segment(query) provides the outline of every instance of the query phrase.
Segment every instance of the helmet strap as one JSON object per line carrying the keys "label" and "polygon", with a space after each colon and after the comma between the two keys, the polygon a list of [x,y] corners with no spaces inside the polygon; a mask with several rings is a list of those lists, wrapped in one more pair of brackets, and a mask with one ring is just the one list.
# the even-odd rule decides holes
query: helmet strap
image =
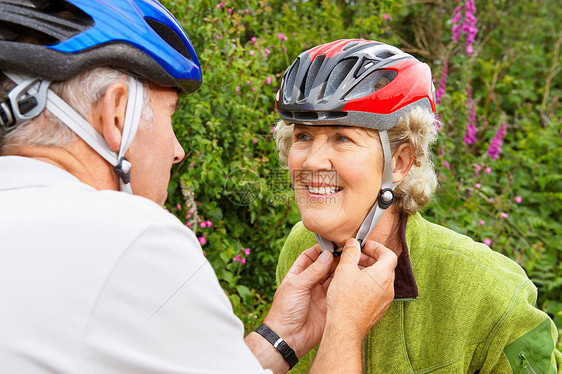
{"label": "helmet strap", "polygon": [[[392,155],[387,131],[379,130],[379,136],[383,150],[384,162],[381,189],[379,192],[377,200],[373,205],[359,229],[356,237],[362,248],[366,240],[372,232],[386,209],[391,206],[394,201],[394,190],[399,183],[394,184],[393,181]],[[337,244],[315,233],[318,242],[322,250],[328,250],[337,256],[341,255],[341,252],[336,252]]]}
{"label": "helmet strap", "polygon": [[[120,177],[120,190],[132,194],[132,189],[130,185],[130,172],[131,164],[124,156],[133,140],[139,125],[143,104],[143,84],[133,77],[129,77],[128,99],[120,148],[118,154],[112,151],[103,137],[81,116],[61,98],[49,89],[44,89],[45,100],[39,102],[47,102],[35,116],[39,114],[43,108],[47,109],[63,123],[76,133],[79,137],[109,163],[113,166],[115,171]],[[35,96],[41,93],[44,86],[51,83],[45,80],[34,79],[34,84],[26,84],[30,96]],[[3,72],[8,77],[18,85],[14,91],[31,79],[19,74]],[[30,120],[34,117],[27,116],[26,121]],[[39,83],[39,89],[35,86]]]}

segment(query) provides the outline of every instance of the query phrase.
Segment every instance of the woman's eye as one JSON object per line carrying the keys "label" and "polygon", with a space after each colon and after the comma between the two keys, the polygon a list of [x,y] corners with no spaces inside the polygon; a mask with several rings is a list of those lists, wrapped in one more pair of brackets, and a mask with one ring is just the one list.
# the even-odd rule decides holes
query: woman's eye
{"label": "woman's eye", "polygon": [[307,134],[303,133],[298,133],[296,134],[295,135],[295,140],[298,141],[305,141],[310,139],[310,138]]}

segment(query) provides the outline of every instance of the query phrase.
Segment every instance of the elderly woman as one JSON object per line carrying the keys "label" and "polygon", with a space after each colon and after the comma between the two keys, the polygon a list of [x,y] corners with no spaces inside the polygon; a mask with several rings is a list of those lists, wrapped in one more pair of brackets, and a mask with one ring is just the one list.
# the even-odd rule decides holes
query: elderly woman
{"label": "elderly woman", "polygon": [[[533,306],[537,296],[535,287],[516,263],[465,236],[426,221],[419,212],[430,200],[437,185],[436,176],[430,158],[430,147],[436,138],[434,94],[430,68],[412,56],[386,44],[365,40],[339,40],[304,51],[286,71],[276,101],[278,112],[282,119],[277,126],[276,138],[281,160],[288,165],[302,219],[292,230],[282,250],[276,275],[280,281],[301,252],[318,242],[322,249],[332,251],[336,257],[347,238],[354,237],[362,244],[368,239],[381,243],[399,255],[395,283],[395,300],[384,316],[369,332],[365,341],[364,365],[367,373],[554,373],[562,369],[562,356],[556,349],[557,329],[547,315]],[[306,372],[314,355],[313,351],[298,364],[292,372]]]}

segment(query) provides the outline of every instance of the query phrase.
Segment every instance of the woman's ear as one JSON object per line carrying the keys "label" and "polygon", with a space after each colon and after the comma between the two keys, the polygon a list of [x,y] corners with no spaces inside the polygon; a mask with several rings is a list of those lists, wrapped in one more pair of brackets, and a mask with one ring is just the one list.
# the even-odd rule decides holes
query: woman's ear
{"label": "woman's ear", "polygon": [[398,183],[402,181],[408,174],[414,162],[414,157],[412,149],[409,143],[406,143],[399,146],[395,153],[393,157],[393,183]]}
{"label": "woman's ear", "polygon": [[106,140],[111,150],[115,152],[119,151],[124,123],[128,96],[128,87],[122,82],[116,82],[111,84],[104,95],[98,103],[98,119],[100,123],[101,136]]}

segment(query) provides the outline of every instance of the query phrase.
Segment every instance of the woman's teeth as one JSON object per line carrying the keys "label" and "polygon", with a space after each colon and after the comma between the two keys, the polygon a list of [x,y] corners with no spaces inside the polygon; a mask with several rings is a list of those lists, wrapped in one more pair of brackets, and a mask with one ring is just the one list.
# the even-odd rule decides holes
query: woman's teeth
{"label": "woman's teeth", "polygon": [[329,195],[341,190],[341,188],[336,186],[325,186],[319,187],[307,186],[309,192],[313,194]]}

